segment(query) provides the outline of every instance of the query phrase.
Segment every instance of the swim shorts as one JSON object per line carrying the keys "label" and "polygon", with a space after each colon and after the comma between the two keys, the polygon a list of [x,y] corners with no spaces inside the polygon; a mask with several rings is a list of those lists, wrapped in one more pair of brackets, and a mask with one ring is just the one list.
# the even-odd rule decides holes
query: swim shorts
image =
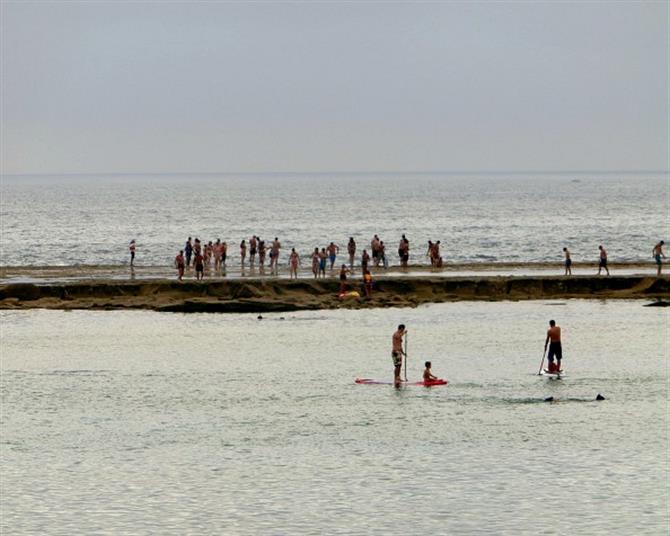
{"label": "swim shorts", "polygon": [[549,347],[549,351],[547,356],[548,362],[554,362],[554,355],[558,361],[562,359],[562,349],[561,342],[551,342]]}
{"label": "swim shorts", "polygon": [[324,258],[322,259],[320,259],[319,266],[321,270],[324,270],[326,267],[326,259]]}
{"label": "swim shorts", "polygon": [[335,254],[331,254],[333,255],[330,255],[329,259],[330,259],[331,264],[335,264],[334,263],[336,259],[336,255]]}
{"label": "swim shorts", "polygon": [[392,354],[392,358],[394,366],[395,367],[400,367],[402,363],[402,357],[400,353],[393,350]]}
{"label": "swim shorts", "polygon": [[605,258],[600,258],[600,261],[599,266],[602,267],[606,267],[607,265],[607,259]]}
{"label": "swim shorts", "polygon": [[657,265],[661,265],[662,263],[661,259],[661,255],[655,255],[655,261]]}
{"label": "swim shorts", "polygon": [[565,265],[566,267],[570,267],[572,263],[571,259],[569,258],[565,260]]}

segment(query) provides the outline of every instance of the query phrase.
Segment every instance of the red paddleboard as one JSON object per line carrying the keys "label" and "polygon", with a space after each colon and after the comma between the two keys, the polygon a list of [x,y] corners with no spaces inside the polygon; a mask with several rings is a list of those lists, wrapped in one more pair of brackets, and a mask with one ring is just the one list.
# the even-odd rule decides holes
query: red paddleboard
{"label": "red paddleboard", "polygon": [[[434,386],[447,385],[449,381],[442,379],[436,379],[438,380],[425,381],[409,382],[401,381],[400,384],[402,386],[419,386],[430,387]],[[394,385],[394,381],[382,380],[371,379],[365,378],[356,378],[354,382],[358,384],[373,385]]]}

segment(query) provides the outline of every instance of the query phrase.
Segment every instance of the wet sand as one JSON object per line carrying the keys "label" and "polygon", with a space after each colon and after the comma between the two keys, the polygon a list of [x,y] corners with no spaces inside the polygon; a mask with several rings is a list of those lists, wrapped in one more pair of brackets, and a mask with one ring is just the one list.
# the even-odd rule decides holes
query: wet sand
{"label": "wet sand", "polygon": [[[170,266],[161,265],[139,265],[132,269],[128,264],[120,265],[32,266],[0,266],[0,284],[19,283],[69,282],[107,280],[176,280],[176,270]],[[441,268],[434,268],[428,265],[412,265],[407,268],[402,268],[398,265],[391,265],[388,269],[372,268],[372,272],[375,277],[421,277],[425,276],[438,277],[517,276],[558,276],[563,274],[564,268],[562,263],[541,263],[447,263]],[[262,273],[257,267],[251,269],[247,266],[243,271],[238,263],[229,265],[224,273],[214,274],[212,270],[207,276],[206,281],[226,280],[242,278],[247,280],[259,278],[288,278],[288,269],[284,266],[280,266],[278,275],[272,275],[267,267]],[[656,266],[651,262],[646,264],[640,263],[612,263],[608,266],[612,275],[656,275]],[[572,267],[573,275],[596,275],[598,270],[597,263],[574,263]],[[313,276],[308,266],[299,271],[299,280],[313,280]],[[194,280],[193,269],[186,271],[185,280]],[[327,272],[327,277],[337,277],[339,271]],[[360,268],[356,265],[356,274],[360,275]]]}
{"label": "wet sand", "polygon": [[468,276],[433,274],[429,270],[411,269],[406,272],[375,277],[374,290],[371,299],[364,298],[359,278],[349,279],[348,288],[361,292],[361,297],[338,298],[339,282],[335,276],[317,280],[305,277],[298,280],[290,280],[283,276],[216,278],[197,282],[190,278],[182,282],[162,277],[157,273],[141,279],[136,275],[145,270],[137,267],[135,280],[128,280],[128,267],[123,268],[125,280],[120,279],[117,267],[86,267],[84,278],[79,269],[70,267],[42,268],[41,275],[49,274],[38,282],[17,282],[10,269],[5,268],[0,286],[0,309],[144,309],[175,312],[267,312],[342,308],[413,307],[423,304],[467,300],[520,300],[573,298],[592,299],[646,299],[653,301],[670,299],[670,277],[646,275],[601,276],[585,275],[566,277],[555,275],[502,276],[488,274],[484,271]]}

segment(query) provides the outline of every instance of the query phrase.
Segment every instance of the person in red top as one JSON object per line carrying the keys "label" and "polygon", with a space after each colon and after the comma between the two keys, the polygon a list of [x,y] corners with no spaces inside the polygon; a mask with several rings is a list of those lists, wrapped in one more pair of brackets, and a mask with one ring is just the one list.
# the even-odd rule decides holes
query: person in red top
{"label": "person in red top", "polygon": [[[547,345],[549,345],[549,352],[547,356],[548,362],[548,372],[557,373],[561,372],[562,349],[561,340],[561,328],[556,324],[555,320],[550,320],[549,323],[550,327],[547,333],[544,347],[545,353],[547,349]],[[556,359],[556,364],[554,364],[554,356]]]}
{"label": "person in red top", "polygon": [[177,268],[178,272],[178,279],[180,282],[183,278],[185,267],[185,263],[184,254],[183,250],[180,250],[178,254],[175,258],[175,267]]}

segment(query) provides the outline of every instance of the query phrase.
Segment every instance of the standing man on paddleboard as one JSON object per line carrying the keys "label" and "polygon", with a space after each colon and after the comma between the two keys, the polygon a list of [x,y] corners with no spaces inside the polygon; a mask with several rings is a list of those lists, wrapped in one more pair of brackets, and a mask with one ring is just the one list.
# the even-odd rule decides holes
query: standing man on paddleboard
{"label": "standing man on paddleboard", "polygon": [[[553,373],[559,373],[561,370],[562,350],[561,341],[561,328],[556,324],[555,320],[549,320],[550,329],[547,332],[547,336],[545,341],[544,350],[546,352],[548,343],[549,345],[549,352],[547,356],[548,362],[548,372]],[[554,363],[554,357],[556,357],[556,366]]]}
{"label": "standing man on paddleboard", "polygon": [[406,328],[404,324],[400,324],[396,332],[394,332],[392,339],[392,358],[394,366],[394,382],[395,386],[400,386],[400,375],[402,364],[402,360],[405,353],[403,349],[403,337],[406,333]]}

